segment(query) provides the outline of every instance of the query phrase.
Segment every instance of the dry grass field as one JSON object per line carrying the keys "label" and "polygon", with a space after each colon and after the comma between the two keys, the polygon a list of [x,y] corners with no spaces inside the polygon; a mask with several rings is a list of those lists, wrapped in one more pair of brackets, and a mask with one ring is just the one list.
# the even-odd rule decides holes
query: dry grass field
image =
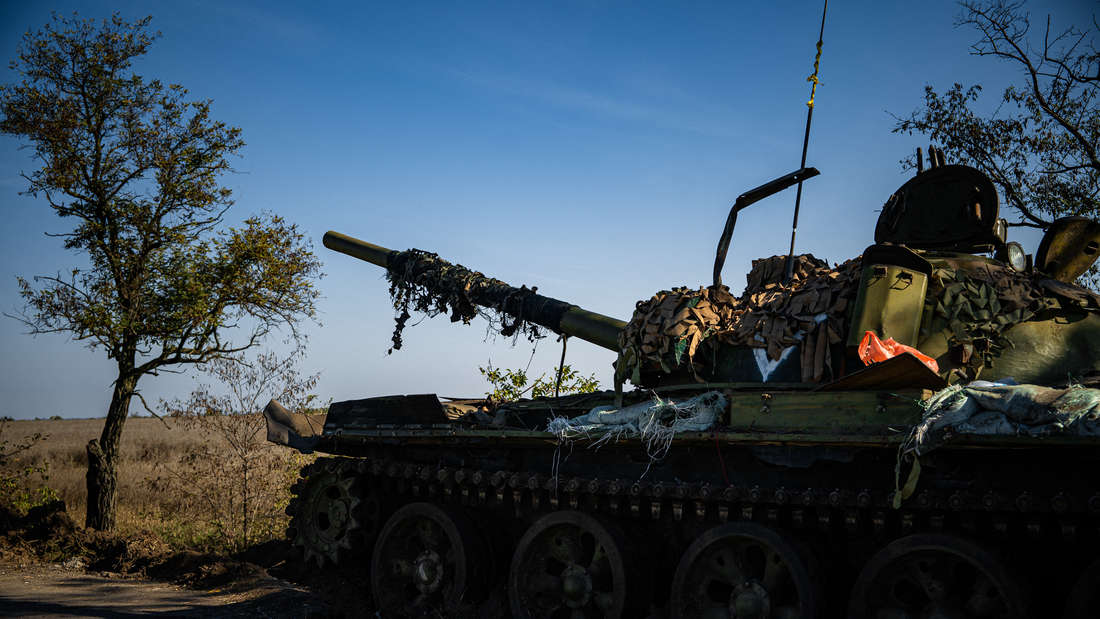
{"label": "dry grass field", "polygon": [[[263,442],[263,422],[257,417],[241,417],[242,429],[255,446],[246,475],[242,458],[235,454],[224,434],[204,419],[128,418],[124,430],[119,468],[118,531],[124,535],[150,531],[177,549],[218,550],[240,548],[241,518],[251,517],[250,533],[244,543],[254,543],[281,536],[288,520],[283,511],[298,469],[310,460],[288,449]],[[103,419],[8,420],[0,440],[15,442],[39,432],[47,437],[19,456],[19,465],[46,465],[48,479],[44,482],[64,500],[73,519],[83,524],[86,505],[85,476],[87,464],[85,448],[90,439],[99,437]],[[24,480],[29,484],[41,483],[36,475]],[[317,416],[318,428],[324,416]],[[240,483],[247,474],[247,484]]]}

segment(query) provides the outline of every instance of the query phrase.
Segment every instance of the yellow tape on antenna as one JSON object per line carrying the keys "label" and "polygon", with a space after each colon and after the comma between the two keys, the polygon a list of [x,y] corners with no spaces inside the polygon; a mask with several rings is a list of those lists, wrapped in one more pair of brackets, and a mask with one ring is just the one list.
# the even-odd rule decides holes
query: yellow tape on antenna
{"label": "yellow tape on antenna", "polygon": [[818,78],[819,66],[823,46],[823,42],[820,38],[817,44],[817,51],[814,62],[814,73],[806,79],[812,83],[811,96],[807,103],[808,107],[813,108],[817,87],[820,82]]}

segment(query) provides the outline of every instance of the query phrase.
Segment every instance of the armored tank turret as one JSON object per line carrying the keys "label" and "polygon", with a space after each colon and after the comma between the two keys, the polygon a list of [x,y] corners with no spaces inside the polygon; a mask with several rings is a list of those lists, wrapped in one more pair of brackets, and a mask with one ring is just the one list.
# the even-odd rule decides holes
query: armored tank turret
{"label": "armored tank turret", "polygon": [[1100,492],[1091,472],[1100,458],[1100,390],[1090,388],[1100,371],[1100,297],[1072,282],[1094,262],[1100,245],[1100,224],[1079,217],[1057,221],[1032,257],[1007,239],[993,184],[974,168],[945,164],[933,153],[933,166],[899,188],[884,204],[871,245],[857,258],[835,266],[808,255],[755,260],[746,289],[737,297],[721,281],[722,268],[740,209],[818,173],[805,168],[744,193],[735,204],[720,239],[710,286],[664,290],[638,304],[627,322],[485,276],[420,250],[395,251],[330,231],[325,246],[385,268],[397,314],[394,347],[411,312],[447,313],[456,323],[490,311],[505,335],[549,329],[617,352],[613,391],[497,403],[480,399],[443,401],[431,394],[375,397],[332,404],[320,435],[273,402],[265,412],[270,440],[325,455],[302,471],[291,506],[290,541],[319,566],[369,565],[369,585],[381,616],[646,617],[1097,617],[1100,580]]}

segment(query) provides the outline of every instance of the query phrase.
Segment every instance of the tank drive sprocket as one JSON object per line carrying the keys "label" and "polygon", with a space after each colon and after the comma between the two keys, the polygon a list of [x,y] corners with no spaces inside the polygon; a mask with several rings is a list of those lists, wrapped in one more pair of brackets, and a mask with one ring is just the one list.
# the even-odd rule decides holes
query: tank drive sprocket
{"label": "tank drive sprocket", "polygon": [[377,500],[354,471],[354,463],[346,463],[336,459],[321,459],[303,469],[301,477],[292,489],[296,496],[287,506],[287,513],[292,517],[287,533],[292,545],[300,548],[306,561],[315,561],[320,568],[327,561],[337,565],[342,556],[362,549],[376,537],[380,513]]}

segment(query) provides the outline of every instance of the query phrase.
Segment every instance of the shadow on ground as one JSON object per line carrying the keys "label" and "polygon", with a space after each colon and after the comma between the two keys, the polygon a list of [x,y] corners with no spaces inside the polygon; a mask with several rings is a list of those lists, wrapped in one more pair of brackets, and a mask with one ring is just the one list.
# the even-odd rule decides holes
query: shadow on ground
{"label": "shadow on ground", "polygon": [[[0,616],[128,617],[153,615],[203,617],[307,617],[362,616],[369,610],[365,588],[339,575],[324,577],[294,561],[286,542],[270,542],[231,557],[191,552],[172,552],[153,535],[125,538],[84,529],[74,523],[60,502],[37,508],[21,518],[0,508],[0,563]],[[310,581],[330,586],[331,603],[310,589]]]}

